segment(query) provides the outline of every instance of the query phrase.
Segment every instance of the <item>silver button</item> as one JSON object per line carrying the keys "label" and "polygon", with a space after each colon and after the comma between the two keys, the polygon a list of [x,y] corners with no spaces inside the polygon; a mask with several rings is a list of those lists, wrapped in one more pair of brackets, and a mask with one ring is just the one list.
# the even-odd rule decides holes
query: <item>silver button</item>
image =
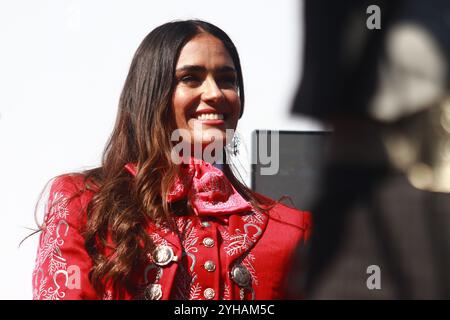
{"label": "silver button", "polygon": [[209,260],[204,263],[204,267],[207,271],[211,272],[215,271],[216,267],[213,261]]}
{"label": "silver button", "polygon": [[162,297],[162,289],[161,284],[151,284],[147,286],[144,292],[144,296],[146,300],[160,300]]}
{"label": "silver button", "polygon": [[203,239],[203,242],[204,246],[209,248],[213,247],[215,243],[214,239],[210,238],[211,237],[207,237]]}
{"label": "silver button", "polygon": [[205,221],[201,223],[203,227],[210,227],[211,225],[209,222]]}
{"label": "silver button", "polygon": [[154,263],[160,266],[164,266],[168,264],[172,261],[177,261],[178,257],[174,255],[173,249],[169,246],[160,245],[153,251],[152,256]]}
{"label": "silver button", "polygon": [[231,277],[233,281],[241,287],[250,287],[252,280],[251,274],[250,273],[245,266],[241,265],[236,265],[232,268],[231,273]]}
{"label": "silver button", "polygon": [[208,288],[204,290],[204,297],[209,300],[213,299],[215,295],[215,293],[214,289],[210,288]]}

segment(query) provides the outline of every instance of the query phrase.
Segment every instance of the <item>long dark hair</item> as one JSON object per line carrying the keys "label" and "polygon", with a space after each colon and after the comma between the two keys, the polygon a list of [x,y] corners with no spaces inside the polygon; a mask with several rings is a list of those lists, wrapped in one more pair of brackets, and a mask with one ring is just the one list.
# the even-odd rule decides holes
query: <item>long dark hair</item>
{"label": "long dark hair", "polygon": [[[90,274],[90,280],[99,295],[103,295],[108,282],[119,296],[124,289],[133,294],[137,293],[138,288],[132,280],[132,269],[148,259],[147,255],[155,246],[146,231],[146,227],[149,221],[170,224],[172,217],[169,205],[165,200],[168,189],[172,186],[179,169],[171,160],[172,143],[169,137],[175,128],[174,117],[170,106],[175,82],[175,67],[181,50],[188,41],[200,33],[208,33],[221,40],[232,58],[237,74],[237,83],[241,105],[241,116],[244,109],[244,87],[241,66],[237,50],[231,40],[224,31],[209,23],[197,20],[168,22],[151,31],[144,39],[135,53],[121,94],[115,127],[103,153],[101,167],[83,172],[86,190],[95,185],[96,191],[87,207],[87,222],[84,234],[86,248],[93,262],[93,267]],[[260,199],[234,176],[229,165],[225,164],[225,173],[238,191],[249,201],[260,209],[265,201]],[[131,162],[137,165],[137,174],[134,178],[124,169],[124,165]]]}

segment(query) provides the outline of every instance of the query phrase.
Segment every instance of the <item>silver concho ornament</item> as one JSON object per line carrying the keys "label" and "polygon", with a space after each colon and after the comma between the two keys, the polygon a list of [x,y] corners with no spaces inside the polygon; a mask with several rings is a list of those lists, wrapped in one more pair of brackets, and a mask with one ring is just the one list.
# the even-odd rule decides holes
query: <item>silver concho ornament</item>
{"label": "silver concho ornament", "polygon": [[169,246],[161,245],[157,247],[156,247],[152,254],[152,257],[155,264],[160,266],[164,266],[168,264],[172,261],[177,261],[178,257],[175,255],[173,249]]}
{"label": "silver concho ornament", "polygon": [[246,267],[242,265],[239,264],[234,266],[233,267],[231,271],[231,277],[234,282],[240,287],[242,287],[246,288],[251,286],[252,281],[252,277],[250,273]]}
{"label": "silver concho ornament", "polygon": [[161,284],[151,284],[146,287],[144,292],[144,296],[146,300],[160,300],[162,297],[162,288]]}

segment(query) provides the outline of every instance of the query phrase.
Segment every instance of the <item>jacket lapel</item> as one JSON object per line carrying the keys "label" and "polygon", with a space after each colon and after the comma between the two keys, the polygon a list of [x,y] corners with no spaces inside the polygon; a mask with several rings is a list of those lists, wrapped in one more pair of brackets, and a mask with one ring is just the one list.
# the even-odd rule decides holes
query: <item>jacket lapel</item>
{"label": "jacket lapel", "polygon": [[268,216],[255,210],[245,215],[230,215],[228,229],[223,231],[224,248],[227,259],[227,269],[230,269],[235,262],[244,258],[246,254],[250,251],[261,237],[265,230],[268,222]]}

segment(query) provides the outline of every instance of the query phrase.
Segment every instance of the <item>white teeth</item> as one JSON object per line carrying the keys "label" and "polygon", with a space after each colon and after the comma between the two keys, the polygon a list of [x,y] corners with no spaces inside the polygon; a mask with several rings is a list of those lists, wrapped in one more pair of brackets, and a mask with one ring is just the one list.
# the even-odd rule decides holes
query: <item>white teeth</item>
{"label": "white teeth", "polygon": [[219,114],[212,113],[208,114],[201,114],[196,118],[199,120],[223,120],[224,118],[223,114]]}

